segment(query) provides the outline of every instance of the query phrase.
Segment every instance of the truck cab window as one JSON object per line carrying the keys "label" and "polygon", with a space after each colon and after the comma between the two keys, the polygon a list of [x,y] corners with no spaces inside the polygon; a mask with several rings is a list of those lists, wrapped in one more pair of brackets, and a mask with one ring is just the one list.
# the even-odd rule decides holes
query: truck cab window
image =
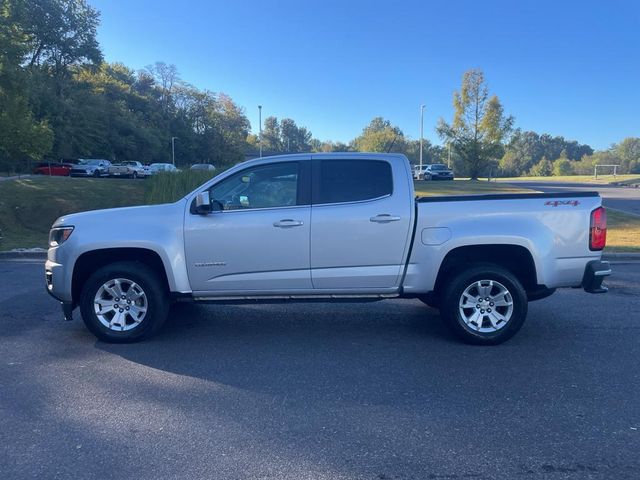
{"label": "truck cab window", "polygon": [[321,204],[349,202],[369,200],[391,195],[393,190],[393,182],[391,168],[389,162],[366,160],[323,160],[320,164],[319,190],[314,203]]}
{"label": "truck cab window", "polygon": [[221,181],[210,189],[210,198],[219,201],[223,206],[223,210],[238,210],[247,209],[270,208],[293,206],[297,205],[299,166],[297,162],[285,162],[258,166],[243,170]]}

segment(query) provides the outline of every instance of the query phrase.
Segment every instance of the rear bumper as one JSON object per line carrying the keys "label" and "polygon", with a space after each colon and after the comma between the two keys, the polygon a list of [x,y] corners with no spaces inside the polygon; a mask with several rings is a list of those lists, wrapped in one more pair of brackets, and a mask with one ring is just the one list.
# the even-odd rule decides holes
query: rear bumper
{"label": "rear bumper", "polygon": [[612,273],[609,262],[605,261],[594,260],[589,262],[586,266],[582,282],[582,286],[585,291],[589,293],[606,293],[609,288],[602,286],[603,279]]}

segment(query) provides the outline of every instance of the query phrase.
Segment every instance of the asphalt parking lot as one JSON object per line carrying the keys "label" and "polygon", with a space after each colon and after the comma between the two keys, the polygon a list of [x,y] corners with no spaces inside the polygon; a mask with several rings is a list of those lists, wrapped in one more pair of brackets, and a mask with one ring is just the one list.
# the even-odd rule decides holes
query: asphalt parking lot
{"label": "asphalt parking lot", "polygon": [[499,347],[473,347],[456,343],[439,322],[437,313],[416,301],[388,301],[366,304],[311,304],[231,306],[181,305],[158,336],[144,344],[110,345],[95,341],[79,320],[62,322],[58,306],[44,291],[41,264],[0,261],[0,470],[3,478],[91,478],[340,479],[453,479],[518,478],[529,479],[640,478],[640,264],[615,264],[608,295],[589,295],[577,290],[563,290],[548,299],[530,304],[529,319],[517,337]]}
{"label": "asphalt parking lot", "polygon": [[548,193],[555,193],[569,191],[581,192],[592,191],[597,191],[601,196],[605,207],[618,210],[635,215],[640,215],[640,189],[606,184],[578,183],[572,183],[545,181],[532,182],[530,181],[513,181],[512,184]]}

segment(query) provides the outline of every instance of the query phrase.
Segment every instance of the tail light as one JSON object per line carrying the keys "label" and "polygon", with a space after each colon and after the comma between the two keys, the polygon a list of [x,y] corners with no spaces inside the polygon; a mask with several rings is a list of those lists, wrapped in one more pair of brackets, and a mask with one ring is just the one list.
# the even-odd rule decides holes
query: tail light
{"label": "tail light", "polygon": [[591,212],[590,231],[589,248],[593,251],[601,250],[605,247],[606,243],[607,222],[606,215],[606,211],[604,207],[599,207]]}

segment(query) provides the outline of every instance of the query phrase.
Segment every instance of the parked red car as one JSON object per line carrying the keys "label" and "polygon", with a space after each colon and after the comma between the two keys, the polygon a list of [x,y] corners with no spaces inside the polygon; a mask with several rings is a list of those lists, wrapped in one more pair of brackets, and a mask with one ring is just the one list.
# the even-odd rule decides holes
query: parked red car
{"label": "parked red car", "polygon": [[56,176],[69,176],[71,168],[74,164],[66,163],[51,163],[43,162],[38,164],[37,164],[33,171],[34,174],[38,174]]}

